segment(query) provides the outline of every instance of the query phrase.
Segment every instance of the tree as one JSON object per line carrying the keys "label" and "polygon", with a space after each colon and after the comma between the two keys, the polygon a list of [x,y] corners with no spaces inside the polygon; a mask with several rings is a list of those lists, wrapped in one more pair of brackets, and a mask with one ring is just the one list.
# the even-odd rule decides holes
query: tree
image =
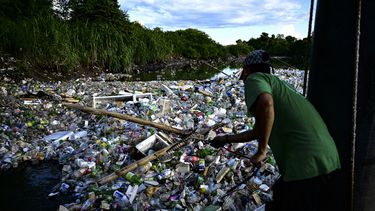
{"label": "tree", "polygon": [[255,49],[268,49],[270,40],[268,33],[264,32],[260,35],[260,37],[258,38],[251,38],[247,43],[248,45],[253,47]]}
{"label": "tree", "polygon": [[272,35],[269,41],[268,50],[270,54],[275,55],[285,56],[289,54],[289,47],[287,42],[282,34],[277,34],[279,35]]}
{"label": "tree", "polygon": [[0,17],[2,17],[6,19],[13,20],[28,18],[36,17],[37,16],[44,13],[48,13],[52,12],[52,0],[0,0]]}
{"label": "tree", "polygon": [[178,30],[174,32],[167,32],[167,37],[169,37],[174,46],[175,52],[178,55],[190,58],[200,59],[204,59],[215,58],[226,55],[226,51],[224,47],[217,43],[213,40],[204,32],[200,31],[196,29],[190,29],[183,30]]}
{"label": "tree", "polygon": [[[270,42],[270,36],[269,38],[268,33],[263,32],[260,36],[259,39],[261,46],[258,48],[268,49]],[[272,35],[273,37],[275,36],[273,35]]]}
{"label": "tree", "polygon": [[248,43],[245,42],[237,41],[237,44],[235,45],[229,45],[227,46],[228,52],[232,55],[236,56],[245,55],[254,50],[253,48],[246,44]]}
{"label": "tree", "polygon": [[288,43],[289,44],[290,44],[297,41],[297,38],[294,37],[289,35],[290,36],[285,37],[285,39]]}
{"label": "tree", "polygon": [[71,10],[72,10],[70,15],[71,17],[71,21],[75,22],[92,23],[107,23],[118,26],[123,26],[124,24],[129,22],[128,16],[125,12],[120,9],[120,5],[118,4],[117,0],[72,0],[68,3]]}

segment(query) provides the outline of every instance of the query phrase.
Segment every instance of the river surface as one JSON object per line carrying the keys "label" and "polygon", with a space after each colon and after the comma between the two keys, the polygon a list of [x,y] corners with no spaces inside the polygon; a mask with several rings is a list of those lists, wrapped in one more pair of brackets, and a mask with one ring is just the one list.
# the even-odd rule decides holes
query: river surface
{"label": "river surface", "polygon": [[218,67],[205,65],[201,65],[200,67],[194,68],[169,69],[165,69],[160,71],[147,72],[139,74],[134,75],[129,79],[135,81],[141,81],[164,80],[173,80],[171,81],[178,80],[198,80],[215,79],[219,77],[223,77],[234,74],[240,70],[240,68],[232,67],[234,66]]}
{"label": "river surface", "polygon": [[5,211],[22,210],[37,210],[41,211],[48,210],[56,210],[60,204],[72,202],[72,197],[67,195],[59,195],[54,197],[48,198],[48,195],[54,187],[60,182],[61,176],[61,168],[57,161],[48,161],[36,165],[32,165],[29,163],[22,164],[19,168],[9,170],[0,174],[0,208]]}
{"label": "river surface", "polygon": [[[71,195],[59,195],[48,198],[48,196],[56,185],[60,183],[61,177],[62,166],[59,165],[57,161],[47,161],[36,165],[29,163],[21,164],[18,168],[9,170],[5,172],[0,172],[0,210],[8,211],[21,210],[36,210],[40,211],[49,210],[57,210],[60,204],[65,204],[75,201]],[[188,68],[176,70],[172,69],[145,73],[132,76],[129,80],[141,81],[160,80],[195,80],[216,79],[220,77],[224,77],[235,74],[240,69],[236,68],[227,67],[219,69],[206,65],[205,67],[193,68]]]}

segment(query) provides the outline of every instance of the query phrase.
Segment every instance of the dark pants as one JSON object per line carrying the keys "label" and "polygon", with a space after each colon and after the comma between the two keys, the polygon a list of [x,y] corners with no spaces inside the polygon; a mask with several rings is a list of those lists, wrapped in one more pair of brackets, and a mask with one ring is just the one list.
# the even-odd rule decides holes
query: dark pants
{"label": "dark pants", "polygon": [[336,202],[332,201],[332,197],[334,186],[334,181],[337,174],[337,170],[333,172],[325,175],[303,180],[284,182],[281,177],[274,185],[273,188],[273,201],[266,204],[266,211],[285,211],[314,211],[335,210],[334,207]]}

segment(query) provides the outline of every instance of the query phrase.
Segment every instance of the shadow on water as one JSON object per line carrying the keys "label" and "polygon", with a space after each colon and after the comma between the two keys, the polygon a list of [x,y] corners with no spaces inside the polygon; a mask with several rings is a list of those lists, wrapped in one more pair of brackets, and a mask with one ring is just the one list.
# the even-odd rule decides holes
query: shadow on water
{"label": "shadow on water", "polygon": [[[234,63],[212,65],[207,63],[202,64],[198,66],[187,66],[179,68],[166,68],[161,70],[144,72],[139,74],[135,74],[130,78],[124,78],[125,81],[152,81],[156,80],[161,81],[191,80],[199,80],[216,79],[219,77],[225,77],[229,75],[232,75],[242,69],[242,63]],[[272,60],[272,67],[276,69],[290,69],[288,68],[296,69],[300,69],[297,67],[301,66],[297,61],[287,57],[274,57]],[[292,65],[298,66],[296,67]]]}
{"label": "shadow on water", "polygon": [[61,180],[61,167],[57,161],[47,161],[49,162],[44,162],[37,165],[31,165],[30,163],[26,163],[15,169],[13,169],[0,173],[0,210],[9,210],[13,211],[20,210],[38,210],[42,211],[47,210],[57,210],[60,204],[72,202],[73,198],[68,195],[58,195],[48,199],[48,195],[51,191]]}

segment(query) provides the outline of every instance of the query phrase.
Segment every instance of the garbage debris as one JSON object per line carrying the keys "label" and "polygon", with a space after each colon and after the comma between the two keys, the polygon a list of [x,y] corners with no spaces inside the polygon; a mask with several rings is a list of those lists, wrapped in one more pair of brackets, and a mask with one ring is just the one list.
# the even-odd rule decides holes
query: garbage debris
{"label": "garbage debris", "polygon": [[114,101],[112,102],[119,101],[131,101],[135,103],[142,99],[142,98],[146,98],[150,100],[152,100],[152,94],[150,93],[136,93],[132,94],[132,93],[120,91],[122,92],[118,93],[122,95],[108,96],[95,96],[96,92],[93,96],[93,103],[92,107],[95,108],[97,107],[97,104],[101,104],[99,103]]}
{"label": "garbage debris", "polygon": [[[0,88],[0,169],[4,171],[10,168],[16,168],[20,162],[29,161],[35,163],[45,160],[58,160],[62,166],[62,180],[51,192],[50,197],[60,194],[72,194],[76,200],[60,206],[59,210],[121,209],[142,210],[262,210],[266,202],[272,200],[272,186],[279,176],[278,170],[270,148],[266,162],[261,168],[253,168],[246,157],[250,157],[256,153],[257,141],[240,144],[228,144],[225,149],[216,149],[210,146],[209,141],[217,135],[239,133],[253,127],[254,119],[246,116],[243,84],[234,76],[201,81],[166,81],[132,82],[108,81],[101,75],[99,79],[85,78],[72,81],[44,83],[25,78],[19,85],[6,78]],[[153,123],[147,125],[109,116],[105,113],[88,113],[67,106],[63,102],[68,98],[82,106],[99,107],[103,110],[141,119]],[[303,72],[296,70],[275,70],[280,77],[299,89],[303,80]],[[117,178],[103,184],[98,181],[115,172]],[[204,135],[198,133],[218,124],[223,123],[221,127],[209,131]],[[148,156],[155,156],[138,167],[137,161]],[[134,165],[132,170],[123,175],[119,174],[123,168]],[[158,124],[175,129],[168,131],[153,124]],[[161,150],[165,150],[164,154],[154,154]],[[174,133],[181,130],[187,133]]]}

